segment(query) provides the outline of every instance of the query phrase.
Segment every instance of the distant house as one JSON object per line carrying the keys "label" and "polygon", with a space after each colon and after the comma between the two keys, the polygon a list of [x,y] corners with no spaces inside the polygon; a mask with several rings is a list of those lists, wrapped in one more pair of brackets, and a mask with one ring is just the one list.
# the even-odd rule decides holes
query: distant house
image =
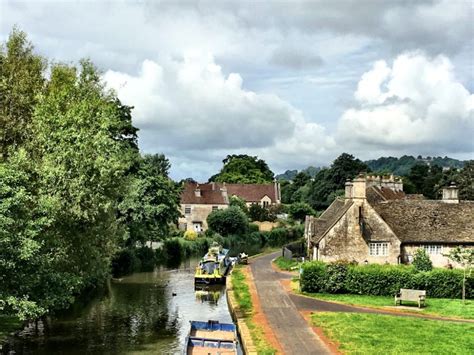
{"label": "distant house", "polygon": [[424,248],[435,266],[446,266],[450,261],[442,254],[447,254],[452,247],[461,246],[474,247],[474,202],[458,200],[458,189],[454,186],[443,188],[443,200],[426,200],[420,195],[405,195],[401,181],[392,177],[388,178],[359,176],[351,182],[346,183],[345,198],[337,198],[319,218],[307,216],[305,224],[305,233],[310,258],[314,260],[333,261],[342,259],[364,263],[410,263],[417,248]]}
{"label": "distant house", "polygon": [[258,204],[265,207],[280,203],[281,199],[281,195],[280,186],[277,182],[269,184],[241,184],[209,183],[201,184],[194,182],[187,182],[181,195],[181,201],[180,205],[182,217],[179,220],[179,227],[183,230],[193,230],[199,232],[207,230],[207,216],[214,210],[227,208],[229,205],[229,197],[236,196],[246,201],[247,205]]}

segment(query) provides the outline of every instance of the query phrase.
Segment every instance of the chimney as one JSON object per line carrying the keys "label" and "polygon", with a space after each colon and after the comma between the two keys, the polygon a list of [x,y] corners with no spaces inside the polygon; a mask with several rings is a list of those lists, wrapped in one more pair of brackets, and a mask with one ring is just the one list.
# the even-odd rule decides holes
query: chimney
{"label": "chimney", "polygon": [[199,187],[199,184],[197,184],[194,193],[195,191],[195,196],[197,197],[201,197],[201,191]]}
{"label": "chimney", "polygon": [[458,188],[453,181],[449,187],[444,187],[442,190],[442,201],[445,203],[459,203],[458,192]]}
{"label": "chimney", "polygon": [[352,192],[353,186],[352,182],[348,179],[345,184],[345,199],[351,199],[352,197]]}
{"label": "chimney", "polygon": [[274,203],[279,204],[281,203],[281,198],[280,183],[275,179],[274,178],[274,183],[275,199]]}
{"label": "chimney", "polygon": [[211,182],[211,187],[213,192],[215,189],[215,182]]}
{"label": "chimney", "polygon": [[366,179],[363,174],[359,174],[359,176],[353,180],[352,185],[352,198],[355,199],[366,199]]}
{"label": "chimney", "polygon": [[220,190],[225,203],[228,204],[229,202],[229,200],[227,190],[226,184],[224,181],[222,188]]}

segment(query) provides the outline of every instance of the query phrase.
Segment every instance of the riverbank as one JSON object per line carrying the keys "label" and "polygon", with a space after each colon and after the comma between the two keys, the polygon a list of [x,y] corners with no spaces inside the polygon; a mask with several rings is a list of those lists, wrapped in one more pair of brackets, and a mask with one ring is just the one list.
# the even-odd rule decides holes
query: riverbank
{"label": "riverbank", "polygon": [[281,348],[261,309],[259,301],[255,291],[250,271],[248,266],[237,265],[229,276],[226,281],[226,289],[229,308],[238,328],[242,343],[242,347],[246,354],[274,354],[281,353]]}
{"label": "riverbank", "polygon": [[7,339],[16,332],[21,330],[23,324],[18,318],[9,316],[1,315],[0,316],[0,350],[2,350],[3,346]]}

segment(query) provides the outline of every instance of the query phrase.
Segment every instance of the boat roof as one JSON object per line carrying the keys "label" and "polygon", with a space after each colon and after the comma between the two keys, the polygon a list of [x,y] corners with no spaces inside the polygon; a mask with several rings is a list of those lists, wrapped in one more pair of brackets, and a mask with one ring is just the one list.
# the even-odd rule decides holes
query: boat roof
{"label": "boat roof", "polygon": [[230,323],[221,323],[217,321],[206,321],[208,322],[200,321],[190,321],[191,325],[191,329],[213,330],[220,331],[227,331],[232,332],[236,331],[236,327],[234,324]]}

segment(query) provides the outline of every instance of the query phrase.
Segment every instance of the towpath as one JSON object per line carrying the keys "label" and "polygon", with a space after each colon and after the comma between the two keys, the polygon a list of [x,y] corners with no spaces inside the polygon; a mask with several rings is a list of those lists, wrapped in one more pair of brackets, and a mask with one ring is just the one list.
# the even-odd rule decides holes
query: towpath
{"label": "towpath", "polygon": [[387,310],[360,307],[325,301],[295,294],[286,290],[282,283],[294,277],[291,273],[277,272],[271,265],[272,260],[280,255],[280,251],[253,259],[251,269],[262,309],[272,329],[286,354],[327,354],[331,353],[326,345],[312,330],[301,314],[311,311],[322,312],[345,312],[366,313],[406,317],[412,317],[461,323],[473,323],[473,320],[461,319],[453,319],[428,315],[398,312]]}
{"label": "towpath", "polygon": [[292,276],[277,272],[271,267],[271,261],[281,253],[277,252],[259,257],[253,260],[251,264],[251,269],[260,301],[262,309],[271,327],[282,347],[285,354],[330,354],[330,351],[323,341],[313,332],[311,328],[302,316],[292,300],[280,283],[280,279],[285,278],[291,278]]}

